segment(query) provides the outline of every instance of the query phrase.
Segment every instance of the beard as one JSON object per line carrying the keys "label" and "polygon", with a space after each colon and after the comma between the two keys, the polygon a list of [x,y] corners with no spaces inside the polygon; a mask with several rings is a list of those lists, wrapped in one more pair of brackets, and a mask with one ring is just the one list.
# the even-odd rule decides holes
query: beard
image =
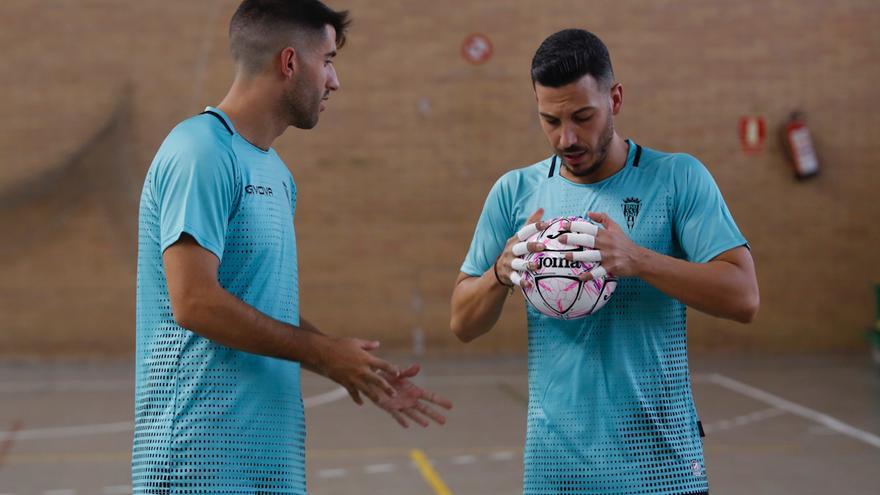
{"label": "beard", "polygon": [[[607,123],[600,136],[594,151],[589,154],[596,156],[592,163],[588,165],[583,169],[576,169],[566,163],[562,154],[580,151],[585,151],[579,147],[572,147],[562,151],[562,153],[557,153],[562,164],[571,175],[575,177],[588,177],[596,173],[605,163],[607,159],[611,144],[613,140],[614,130],[612,119],[609,117]],[[583,167],[587,164],[582,164],[577,167]]]}
{"label": "beard", "polygon": [[298,83],[285,90],[283,97],[284,110],[288,124],[300,129],[313,129],[317,124],[319,119],[321,99],[321,92],[315,92],[303,84]]}

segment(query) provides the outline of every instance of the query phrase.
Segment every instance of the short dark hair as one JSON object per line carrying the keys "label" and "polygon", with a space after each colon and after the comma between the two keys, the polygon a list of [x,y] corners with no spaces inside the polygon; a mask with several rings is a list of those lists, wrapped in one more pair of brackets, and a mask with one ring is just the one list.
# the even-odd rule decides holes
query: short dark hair
{"label": "short dark hair", "polygon": [[335,11],[318,0],[244,0],[233,15],[229,27],[230,48],[234,59],[246,72],[255,73],[262,69],[276,53],[285,47],[290,41],[290,32],[314,35],[322,33],[325,26],[332,26],[336,32],[336,45],[339,49],[345,44],[347,27],[351,24],[348,11]]}
{"label": "short dark hair", "polygon": [[593,76],[601,86],[610,87],[614,80],[614,76],[610,56],[606,46],[594,33],[581,29],[566,29],[550,35],[541,43],[532,60],[531,71],[532,82],[548,87],[560,87],[576,81],[587,75]]}

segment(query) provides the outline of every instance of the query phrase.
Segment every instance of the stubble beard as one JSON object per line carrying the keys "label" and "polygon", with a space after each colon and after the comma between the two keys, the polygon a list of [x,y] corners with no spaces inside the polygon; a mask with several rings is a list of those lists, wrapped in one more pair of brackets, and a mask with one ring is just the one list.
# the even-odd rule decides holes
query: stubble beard
{"label": "stubble beard", "polygon": [[287,121],[291,125],[297,128],[306,130],[314,128],[318,123],[321,98],[310,98],[310,92],[300,84],[295,84],[284,92],[284,99],[283,103]]}
{"label": "stubble beard", "polygon": [[613,140],[614,130],[613,121],[609,118],[601,136],[597,147],[596,158],[588,168],[582,171],[575,170],[566,163],[563,156],[558,152],[562,164],[571,175],[575,177],[588,177],[594,174],[604,165],[609,153],[611,144]]}

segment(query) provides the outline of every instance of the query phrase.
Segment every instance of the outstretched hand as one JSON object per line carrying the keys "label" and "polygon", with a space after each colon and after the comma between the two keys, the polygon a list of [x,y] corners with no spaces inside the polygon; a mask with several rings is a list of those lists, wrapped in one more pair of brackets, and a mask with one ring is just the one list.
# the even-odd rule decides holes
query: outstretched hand
{"label": "outstretched hand", "polygon": [[429,420],[441,425],[445,424],[446,418],[428,403],[434,404],[448,410],[452,408],[452,402],[441,396],[423,389],[413,383],[408,379],[417,375],[420,370],[419,364],[414,364],[394,376],[384,371],[379,371],[379,375],[395,390],[394,396],[384,396],[375,403],[387,412],[404,428],[409,428],[407,418],[423,427],[427,427],[430,423]]}
{"label": "outstretched hand", "polygon": [[341,385],[347,390],[353,401],[359,405],[364,404],[360,394],[367,396],[371,401],[378,403],[383,397],[395,395],[395,388],[390,385],[384,377],[394,377],[399,375],[399,370],[392,364],[379,358],[372,354],[379,346],[379,342],[352,338],[338,338],[326,337],[325,345],[319,349],[319,369],[322,374]]}

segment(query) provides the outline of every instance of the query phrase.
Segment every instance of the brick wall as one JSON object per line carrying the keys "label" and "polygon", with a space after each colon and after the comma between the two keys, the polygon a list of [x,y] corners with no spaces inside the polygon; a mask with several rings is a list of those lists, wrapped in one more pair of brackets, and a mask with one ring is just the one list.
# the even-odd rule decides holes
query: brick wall
{"label": "brick wall", "polygon": [[[423,327],[431,349],[520,351],[526,346],[522,300],[513,297],[498,329],[467,347],[458,344],[448,331],[449,295],[487,191],[502,172],[543,159],[549,150],[537,124],[527,69],[533,52],[545,36],[563,27],[590,28],[606,41],[625,92],[624,108],[616,124],[620,133],[654,149],[691,152],[708,166],[754,251],[762,293],[762,310],[754,325],[744,326],[690,312],[691,348],[778,351],[855,350],[863,345],[861,334],[873,319],[871,284],[880,282],[878,206],[878,99],[876,91],[880,4],[870,1],[523,1],[448,2],[355,0],[332,4],[352,10],[356,23],[337,63],[342,85],[314,132],[288,131],[275,145],[294,173],[300,193],[297,215],[303,313],[332,334],[378,337],[393,347],[408,347],[412,327]],[[68,157],[104,125],[127,80],[132,86],[131,118],[122,123],[128,146],[86,161],[125,169],[119,181],[140,181],[159,143],[174,123],[223,97],[231,76],[224,31],[237,1],[199,2],[36,2],[17,0],[2,5],[5,36],[18,48],[0,53],[0,89],[10,100],[2,128],[0,192],[36,181],[69,162]],[[0,262],[0,353],[131,352],[133,337],[134,262],[131,225],[136,212],[70,181],[47,187],[51,195],[81,191],[63,210],[48,209],[41,199],[2,207],[0,230],[17,233]],[[776,139],[776,130],[793,108],[806,111],[822,161],[822,175],[803,184],[793,180]],[[736,126],[741,115],[764,115],[771,135],[764,152],[750,157],[740,151]],[[490,36],[496,53],[485,65],[470,66],[459,55],[460,41],[472,31]],[[66,220],[55,229],[21,228],[23,218],[50,226],[61,210]],[[415,294],[424,302],[420,311],[412,309]],[[340,229],[326,228],[338,219]]]}

